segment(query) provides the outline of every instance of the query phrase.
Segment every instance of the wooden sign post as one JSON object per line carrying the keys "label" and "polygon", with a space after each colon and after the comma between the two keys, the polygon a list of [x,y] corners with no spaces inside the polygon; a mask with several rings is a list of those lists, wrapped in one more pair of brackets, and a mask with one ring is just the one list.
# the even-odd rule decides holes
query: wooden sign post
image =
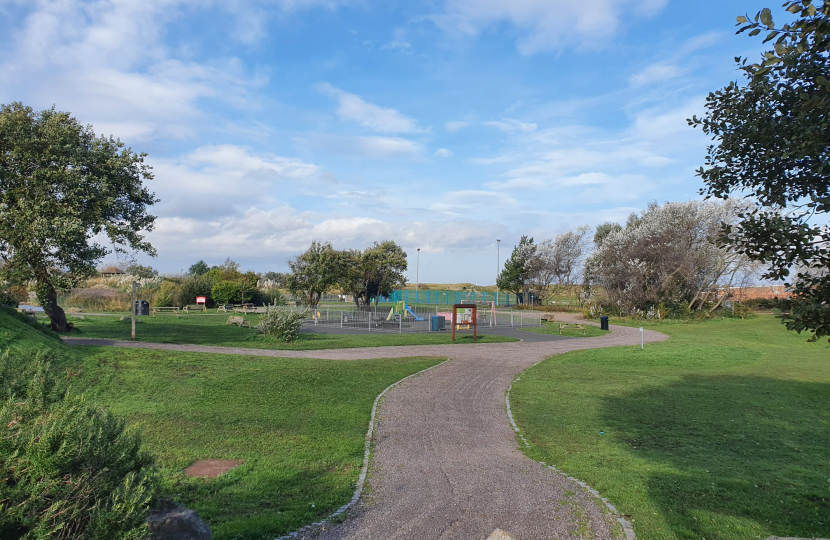
{"label": "wooden sign post", "polygon": [[[474,304],[453,304],[452,319],[452,341],[455,342],[456,327],[464,325],[472,325],[474,332],[474,341],[477,341],[477,306]],[[462,314],[462,321],[459,321],[458,312],[460,310],[465,310]]]}

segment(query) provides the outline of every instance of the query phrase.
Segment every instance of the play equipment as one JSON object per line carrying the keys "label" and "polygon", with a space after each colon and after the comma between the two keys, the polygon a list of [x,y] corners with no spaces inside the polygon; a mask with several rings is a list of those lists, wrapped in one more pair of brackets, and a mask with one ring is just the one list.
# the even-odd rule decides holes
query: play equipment
{"label": "play equipment", "polygon": [[416,321],[422,321],[426,320],[424,318],[419,316],[407,305],[405,308],[406,312],[407,312],[414,317]]}
{"label": "play equipment", "polygon": [[417,315],[411,308],[412,307],[402,302],[396,302],[395,307],[391,308],[386,320],[389,321],[393,320],[396,314],[400,314],[406,316],[407,314],[412,316],[416,321],[424,321],[425,319]]}

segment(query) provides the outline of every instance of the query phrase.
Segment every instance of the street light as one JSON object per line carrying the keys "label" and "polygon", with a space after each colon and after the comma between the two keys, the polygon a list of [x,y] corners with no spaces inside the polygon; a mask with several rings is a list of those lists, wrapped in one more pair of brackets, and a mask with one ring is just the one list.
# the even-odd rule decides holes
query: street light
{"label": "street light", "polygon": [[499,292],[498,280],[500,264],[500,239],[497,239],[497,256],[496,279],[497,292],[496,297],[496,303],[498,303],[498,295],[500,291]]}
{"label": "street light", "polygon": [[419,281],[419,264],[420,248],[417,248],[416,271],[416,297],[415,302],[417,305],[418,301]]}

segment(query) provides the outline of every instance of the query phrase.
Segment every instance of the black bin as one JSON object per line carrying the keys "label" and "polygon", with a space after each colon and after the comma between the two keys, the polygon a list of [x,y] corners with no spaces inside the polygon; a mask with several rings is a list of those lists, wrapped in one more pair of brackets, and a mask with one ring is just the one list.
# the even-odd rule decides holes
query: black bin
{"label": "black bin", "polygon": [[149,316],[150,312],[149,302],[144,300],[137,300],[135,303],[135,312],[137,316]]}
{"label": "black bin", "polygon": [[601,329],[607,331],[609,330],[609,321],[608,323],[609,317],[607,316],[602,316],[600,317],[601,323]]}

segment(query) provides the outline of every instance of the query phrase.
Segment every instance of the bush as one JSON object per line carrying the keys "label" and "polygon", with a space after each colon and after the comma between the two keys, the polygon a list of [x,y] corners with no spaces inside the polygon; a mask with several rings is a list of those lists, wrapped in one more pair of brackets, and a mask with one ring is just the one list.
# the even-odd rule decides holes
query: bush
{"label": "bush", "polygon": [[214,303],[211,290],[216,282],[207,275],[201,276],[193,276],[183,279],[178,289],[178,294],[173,300],[173,304],[179,307],[183,307],[187,305],[195,304],[196,297],[204,295],[207,299],[207,307],[213,307]]}
{"label": "bush", "polygon": [[300,330],[305,320],[309,317],[311,313],[308,309],[271,305],[266,308],[266,312],[260,315],[260,322],[257,328],[262,334],[273,337],[279,341],[284,342],[293,342],[298,338]]}
{"label": "bush", "polygon": [[12,540],[76,539],[81,540],[138,540],[148,536],[144,516],[153,501],[158,484],[152,457],[143,451],[139,435],[126,429],[123,421],[61,387],[42,356],[24,359],[13,357],[7,351],[0,359],[0,504],[0,538]]}
{"label": "bush", "polygon": [[17,286],[7,286],[9,287],[0,288],[0,304],[1,304],[13,307],[17,307],[19,304],[29,302],[29,296],[28,291],[25,287]]}
{"label": "bush", "polygon": [[152,303],[153,306],[164,307],[171,307],[178,298],[180,294],[180,285],[171,281],[165,281],[156,289]]}
{"label": "bush", "polygon": [[219,304],[240,303],[240,284],[233,281],[223,280],[214,285],[211,290],[212,297],[215,302]]}
{"label": "bush", "polygon": [[121,290],[111,288],[95,287],[93,288],[76,288],[71,290],[69,295],[60,302],[64,307],[73,307],[82,309],[88,311],[130,311],[131,295]]}

